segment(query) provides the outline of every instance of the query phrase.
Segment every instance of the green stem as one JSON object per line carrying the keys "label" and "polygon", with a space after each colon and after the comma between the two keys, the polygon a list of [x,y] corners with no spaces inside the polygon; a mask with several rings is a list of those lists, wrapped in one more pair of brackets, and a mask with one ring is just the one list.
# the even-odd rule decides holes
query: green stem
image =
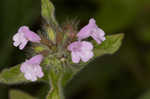
{"label": "green stem", "polygon": [[58,73],[57,75],[54,71],[51,71],[49,76],[50,82],[50,86],[51,88],[47,96],[47,99],[64,99],[63,90],[62,83],[61,85],[62,77],[62,73]]}

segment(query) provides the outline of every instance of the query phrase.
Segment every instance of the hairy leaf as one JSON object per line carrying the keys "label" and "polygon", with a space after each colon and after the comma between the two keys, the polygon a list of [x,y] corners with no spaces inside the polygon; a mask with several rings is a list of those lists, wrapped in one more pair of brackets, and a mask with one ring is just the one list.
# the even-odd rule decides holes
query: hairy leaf
{"label": "hairy leaf", "polygon": [[112,54],[116,52],[120,47],[122,43],[122,40],[124,36],[124,34],[116,34],[114,35],[106,36],[106,40],[104,42],[103,41],[101,45],[98,45],[94,40],[94,45],[95,49],[94,47],[94,53],[95,57],[97,57],[101,56],[105,54]]}
{"label": "hairy leaf", "polygon": [[11,84],[19,83],[26,82],[30,82],[28,81],[24,78],[24,74],[20,72],[20,65],[18,65],[9,69],[4,69],[0,74],[0,83]]}
{"label": "hairy leaf", "polygon": [[9,98],[12,99],[37,99],[24,92],[17,90],[10,90],[9,94]]}

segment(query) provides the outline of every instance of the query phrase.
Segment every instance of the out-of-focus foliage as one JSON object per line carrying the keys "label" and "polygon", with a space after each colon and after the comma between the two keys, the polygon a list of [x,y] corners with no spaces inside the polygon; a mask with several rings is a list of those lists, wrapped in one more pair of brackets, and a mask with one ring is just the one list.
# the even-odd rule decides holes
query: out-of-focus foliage
{"label": "out-of-focus foliage", "polygon": [[13,53],[12,40],[12,36],[17,32],[17,28],[18,28],[23,25],[29,25],[33,24],[40,14],[40,0],[20,0],[22,1],[18,0],[2,0],[0,1],[1,6],[0,11],[1,11],[0,20],[1,21],[0,28],[0,34],[1,38],[0,45],[1,43],[0,55],[1,55],[0,59],[1,63],[0,61],[1,68],[9,64],[10,64],[9,66],[13,65],[10,62],[10,60],[13,61],[12,58],[15,60],[19,60],[18,59],[17,57],[11,57],[14,56],[21,56],[17,54],[22,54],[20,53]]}
{"label": "out-of-focus foliage", "polygon": [[[37,20],[37,19],[40,14],[40,0],[1,0],[0,3],[0,13],[1,11],[0,18],[0,23],[1,21],[0,28],[0,46],[1,44],[0,53],[0,68],[9,68],[6,66],[8,66],[16,65],[16,63],[21,63],[19,62],[23,60],[22,56],[23,57],[24,57],[22,53],[17,50],[14,50],[13,46],[12,48],[12,36],[17,32],[17,28],[18,28],[22,25],[29,25],[34,24],[35,20]],[[1,89],[0,87],[0,96],[1,98],[4,99],[6,98],[7,99],[7,97],[1,97],[1,96],[6,96],[4,92],[7,92],[7,89],[2,87]]]}
{"label": "out-of-focus foliage", "polygon": [[[150,85],[150,22],[150,0],[52,0],[52,1],[56,8],[56,17],[60,23],[67,19],[76,18],[80,20],[80,24],[79,29],[86,24],[87,24],[90,17],[94,17],[97,21],[97,23],[101,28],[105,30],[107,34],[119,33],[121,32],[125,33],[125,39],[120,51],[113,56],[107,55],[99,58],[93,62],[86,68],[76,76],[66,88],[66,93],[67,99],[146,99],[150,98],[149,92],[148,92]],[[15,32],[17,32],[18,27],[22,25],[30,25],[32,30],[37,30],[39,27],[40,17],[40,0],[0,0],[0,22],[1,20],[0,29],[0,42],[1,46],[0,53],[0,68],[7,68],[7,66],[12,66],[21,62],[24,61],[24,53],[23,53],[12,47],[12,37]],[[3,99],[7,99],[7,90],[12,88],[12,86],[1,85],[0,90],[0,97]],[[30,93],[35,95],[35,92],[35,88],[27,89],[31,92]],[[38,96],[40,93],[36,92]],[[32,89],[34,91],[30,91]]]}

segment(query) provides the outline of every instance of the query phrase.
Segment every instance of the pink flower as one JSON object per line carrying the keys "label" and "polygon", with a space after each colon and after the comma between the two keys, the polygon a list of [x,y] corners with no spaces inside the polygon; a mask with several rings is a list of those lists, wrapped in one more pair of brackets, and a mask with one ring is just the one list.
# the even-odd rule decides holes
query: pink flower
{"label": "pink flower", "polygon": [[36,81],[38,77],[39,78],[42,78],[44,75],[42,71],[42,68],[40,66],[41,61],[43,60],[43,56],[41,55],[37,55],[31,58],[32,59],[27,60],[23,63],[21,64],[21,68],[20,69],[23,74],[24,72],[24,75],[27,80]]}
{"label": "pink flower", "polygon": [[72,61],[75,63],[79,63],[80,59],[84,62],[86,62],[93,57],[93,51],[92,53],[93,46],[90,42],[84,41],[77,41],[72,43],[68,46],[68,50],[71,51]]}
{"label": "pink flower", "polygon": [[13,37],[13,41],[14,41],[13,45],[16,47],[20,46],[18,47],[20,48],[18,49],[23,50],[26,45],[27,45],[28,41],[39,43],[41,39],[37,34],[33,32],[26,26],[21,26],[23,27],[20,27],[18,31]]}
{"label": "pink flower", "polygon": [[97,26],[95,21],[92,17],[89,21],[89,24],[82,28],[77,35],[79,40],[81,40],[89,37],[90,36],[95,40],[97,40],[95,41],[99,44],[106,39],[105,38],[104,35],[105,37],[105,32]]}

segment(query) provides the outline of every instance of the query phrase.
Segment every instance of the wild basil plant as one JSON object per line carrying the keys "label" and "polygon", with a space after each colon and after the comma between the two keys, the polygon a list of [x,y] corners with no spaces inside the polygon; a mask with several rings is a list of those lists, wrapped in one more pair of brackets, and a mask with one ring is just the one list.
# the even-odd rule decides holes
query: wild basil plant
{"label": "wild basil plant", "polygon": [[[17,65],[11,68],[3,70],[0,74],[0,82],[7,84],[21,84],[33,82],[43,82],[49,84],[50,88],[47,94],[46,99],[64,99],[63,89],[67,84],[73,77],[75,75],[85,67],[88,63],[96,58],[101,56],[105,54],[112,54],[116,52],[119,48],[121,44],[123,38],[123,34],[107,35],[102,29],[98,27],[94,18],[89,19],[89,23],[82,28],[81,30],[77,30],[76,22],[64,22],[63,26],[60,26],[56,20],[54,14],[54,7],[52,3],[48,0],[41,0],[42,5],[41,6],[41,14],[43,18],[43,23],[41,29],[37,33],[32,31],[28,26],[21,26],[16,34],[12,37],[13,41],[13,45],[21,50],[24,50],[29,42],[30,44],[31,42],[30,53],[32,57]],[[14,91],[14,94],[19,92],[18,91]],[[27,97],[31,97],[26,94]],[[46,91],[45,89],[41,91]]]}

